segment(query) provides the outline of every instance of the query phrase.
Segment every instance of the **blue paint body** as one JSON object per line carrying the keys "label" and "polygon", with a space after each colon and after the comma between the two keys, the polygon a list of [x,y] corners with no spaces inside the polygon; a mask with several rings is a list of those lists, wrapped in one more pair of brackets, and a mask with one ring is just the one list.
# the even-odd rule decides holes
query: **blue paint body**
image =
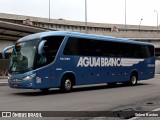
{"label": "blue paint body", "polygon": [[[68,73],[73,74],[75,77],[75,85],[82,85],[91,84],[104,83],[125,82],[129,81],[132,71],[136,71],[138,74],[138,80],[146,80],[154,77],[155,67],[155,58],[154,56],[149,58],[144,59],[140,61],[136,64],[134,64],[131,66],[110,66],[112,65],[104,66],[91,67],[89,66],[86,67],[82,66],[77,66],[77,65],[79,61],[80,57],[92,58],[94,57],[97,61],[98,57],[99,59],[103,58],[110,59],[110,58],[117,59],[131,59],[129,58],[123,58],[117,57],[119,58],[112,57],[90,56],[76,56],[64,55],[63,52],[64,49],[68,39],[70,37],[87,38],[95,40],[113,41],[125,43],[142,44],[142,45],[153,46],[152,44],[140,42],[133,41],[129,40],[103,36],[78,33],[70,32],[57,31],[53,32],[44,32],[31,35],[22,38],[17,41],[17,43],[20,42],[27,41],[35,39],[41,39],[47,36],[64,36],[64,39],[56,55],[54,62],[51,63],[42,67],[20,74],[15,74],[9,73],[10,77],[8,81],[11,88],[37,89],[52,88],[59,88],[61,85],[61,81],[63,76]],[[23,78],[27,76],[35,74],[36,75],[32,78],[27,80],[23,80]],[[85,64],[87,64],[87,61],[85,61]],[[136,60],[136,58],[134,59],[131,60]]]}

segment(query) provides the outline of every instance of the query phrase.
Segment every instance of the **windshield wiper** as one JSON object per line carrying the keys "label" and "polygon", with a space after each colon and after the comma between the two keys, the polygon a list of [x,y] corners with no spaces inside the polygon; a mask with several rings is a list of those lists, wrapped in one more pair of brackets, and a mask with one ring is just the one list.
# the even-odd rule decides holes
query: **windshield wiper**
{"label": "windshield wiper", "polygon": [[17,73],[17,74],[26,72],[30,70],[32,70],[33,67],[28,68],[23,70],[16,71],[12,71],[10,67],[9,73],[10,72],[11,73]]}

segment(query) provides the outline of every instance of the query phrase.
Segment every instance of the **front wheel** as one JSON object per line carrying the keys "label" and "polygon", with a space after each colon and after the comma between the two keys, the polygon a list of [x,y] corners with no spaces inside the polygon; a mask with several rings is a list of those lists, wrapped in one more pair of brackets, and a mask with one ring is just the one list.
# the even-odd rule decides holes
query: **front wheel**
{"label": "front wheel", "polygon": [[64,92],[70,92],[72,90],[73,84],[72,79],[68,77],[64,77],[62,78],[61,87],[61,91]]}

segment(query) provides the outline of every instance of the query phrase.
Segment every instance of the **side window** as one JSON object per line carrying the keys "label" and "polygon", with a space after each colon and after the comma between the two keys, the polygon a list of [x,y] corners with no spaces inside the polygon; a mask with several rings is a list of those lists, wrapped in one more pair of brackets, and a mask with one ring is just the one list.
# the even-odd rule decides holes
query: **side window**
{"label": "side window", "polygon": [[53,62],[57,53],[62,42],[64,38],[63,36],[51,36],[49,37],[43,38],[48,41],[45,43],[45,48],[44,46],[46,56],[47,58],[47,63]]}
{"label": "side window", "polygon": [[144,45],[146,46],[142,46],[142,54],[144,58],[150,57],[154,56],[154,47],[152,46],[148,46]]}
{"label": "side window", "polygon": [[71,55],[88,56],[103,56],[116,57],[118,53],[119,49],[117,48],[118,44],[119,43],[114,42],[99,40],[84,39],[80,38],[73,38],[71,36],[68,40],[67,44],[66,45],[63,53],[65,54],[63,55]]}
{"label": "side window", "polygon": [[41,55],[38,55],[37,58],[37,63],[36,61],[37,67],[40,67],[48,64],[54,61],[60,46],[64,38],[64,36],[48,36],[50,37],[46,37],[42,39],[47,41],[46,42],[43,49],[44,51],[45,52]]}
{"label": "side window", "polygon": [[69,38],[63,52],[64,55],[75,55],[79,53],[78,48],[77,50],[78,46],[78,39],[74,38]]}
{"label": "side window", "polygon": [[155,53],[154,54],[155,50],[154,46],[148,46],[148,48],[150,52],[150,57],[153,57]]}
{"label": "side window", "polygon": [[111,41],[98,40],[90,39],[76,38],[70,37],[68,40],[66,45],[64,51],[63,50],[64,55],[69,55],[86,56],[99,56],[116,57],[133,58],[144,58],[152,56],[154,56],[154,47],[150,46],[144,46],[136,44],[126,43],[117,42]]}
{"label": "side window", "polygon": [[63,52],[65,56],[66,55],[71,55],[86,56],[91,56],[89,55],[93,54],[91,47],[92,46],[91,44],[91,40],[87,39],[77,38],[70,37],[68,40]]}

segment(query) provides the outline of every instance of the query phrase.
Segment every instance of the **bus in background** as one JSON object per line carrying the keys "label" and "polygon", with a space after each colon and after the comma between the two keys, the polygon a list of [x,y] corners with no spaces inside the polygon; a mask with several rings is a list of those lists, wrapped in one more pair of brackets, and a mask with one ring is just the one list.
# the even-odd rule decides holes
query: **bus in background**
{"label": "bus in background", "polygon": [[47,91],[51,88],[60,88],[64,92],[70,92],[73,86],[80,85],[106,83],[110,85],[114,85],[117,83],[127,83],[131,85],[136,85],[138,80],[146,80],[154,77],[155,71],[155,63],[154,46],[149,43],[139,42],[130,40],[111,37],[97,35],[78,33],[74,32],[54,31],[46,32],[38,33],[23,37],[17,41],[15,45],[4,48],[2,56],[5,57],[5,52],[12,48],[13,50],[10,61],[9,70],[8,81],[11,88],[38,89],[42,90],[43,92]]}

